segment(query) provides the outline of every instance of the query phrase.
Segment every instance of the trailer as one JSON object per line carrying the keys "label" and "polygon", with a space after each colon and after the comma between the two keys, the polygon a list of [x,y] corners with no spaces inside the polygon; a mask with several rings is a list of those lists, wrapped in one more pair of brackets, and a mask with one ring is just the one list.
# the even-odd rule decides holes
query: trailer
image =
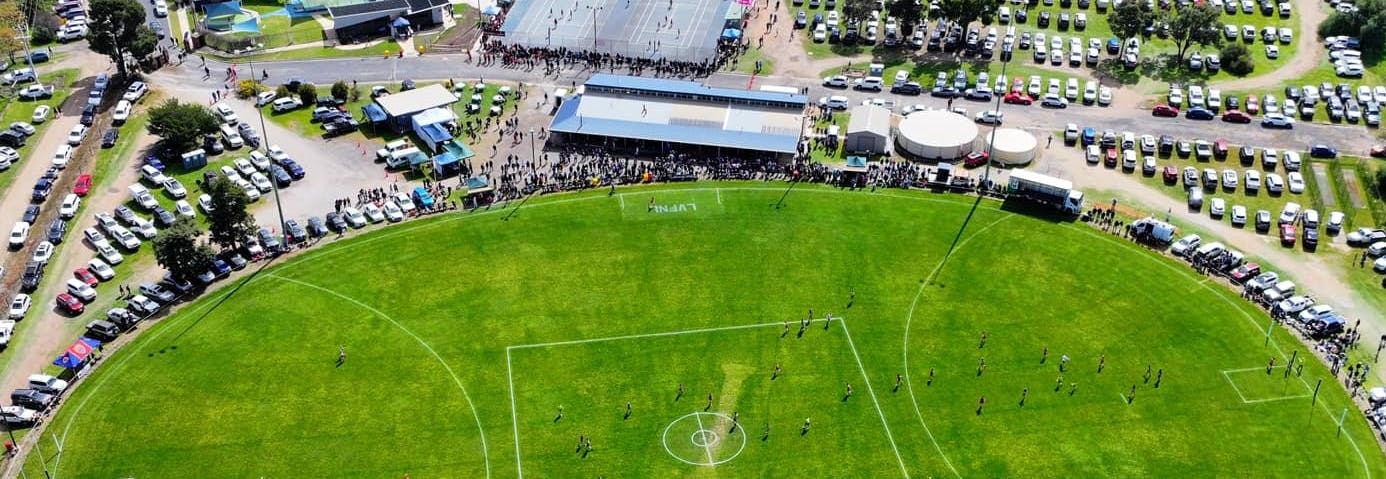
{"label": "trailer", "polygon": [[1082,209],[1084,194],[1079,190],[1074,189],[1071,181],[1050,176],[1026,170],[1016,170],[1011,172],[1007,190],[1008,198],[1020,198],[1052,206],[1061,211],[1071,214],[1079,214]]}

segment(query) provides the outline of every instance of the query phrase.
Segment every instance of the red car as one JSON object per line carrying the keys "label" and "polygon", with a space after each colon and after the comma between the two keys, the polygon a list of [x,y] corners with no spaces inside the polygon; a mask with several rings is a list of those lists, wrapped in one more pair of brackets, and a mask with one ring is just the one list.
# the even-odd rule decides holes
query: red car
{"label": "red car", "polygon": [[1370,151],[1370,156],[1380,158],[1386,157],[1386,145],[1374,145]]}
{"label": "red car", "polygon": [[985,165],[989,159],[989,154],[985,151],[974,151],[965,156],[964,166],[969,167],[975,167]]}
{"label": "red car", "polygon": [[1023,93],[1015,92],[1004,95],[1004,103],[1010,104],[1031,105],[1033,101],[1029,96]]}
{"label": "red car", "polygon": [[1248,95],[1246,99],[1245,105],[1245,109],[1250,115],[1255,115],[1260,113],[1260,107],[1259,98],[1255,95]]}
{"label": "red car", "polygon": [[83,174],[77,179],[73,189],[73,192],[79,196],[84,196],[89,193],[92,185],[92,178],[90,174]]}
{"label": "red car", "polygon": [[1163,171],[1163,180],[1167,183],[1172,183],[1177,182],[1179,178],[1179,174],[1178,169],[1174,166],[1170,165],[1165,167]]}
{"label": "red car", "polygon": [[1214,156],[1220,159],[1226,158],[1228,151],[1228,144],[1226,140],[1220,138],[1215,140],[1213,144],[1213,150]]}
{"label": "red car", "polygon": [[1106,149],[1105,153],[1104,164],[1109,167],[1116,167],[1118,160],[1118,151],[1114,148]]}
{"label": "red car", "polygon": [[1247,263],[1239,267],[1231,273],[1231,278],[1238,283],[1244,282],[1261,273],[1261,269],[1259,265],[1253,262],[1254,263]]}
{"label": "red car", "polygon": [[1281,224],[1280,240],[1281,238],[1282,245],[1293,246],[1296,241],[1296,229],[1294,224]]}
{"label": "red car", "polygon": [[98,278],[86,268],[80,268],[74,271],[74,276],[78,279],[91,286],[97,286],[99,282]]}
{"label": "red car", "polygon": [[1016,93],[1022,93],[1025,89],[1025,84],[1022,78],[1015,78],[1011,88],[1011,92]]}
{"label": "red car", "polygon": [[1237,110],[1229,110],[1222,114],[1222,121],[1237,123],[1250,123],[1252,120],[1251,116]]}
{"label": "red car", "polygon": [[58,306],[64,310],[74,314],[81,314],[84,310],[84,304],[73,296],[67,293],[62,293],[57,296]]}
{"label": "red car", "polygon": [[1152,111],[1152,116],[1163,117],[1178,117],[1179,113],[1179,109],[1173,106],[1166,104],[1159,104],[1154,107]]}

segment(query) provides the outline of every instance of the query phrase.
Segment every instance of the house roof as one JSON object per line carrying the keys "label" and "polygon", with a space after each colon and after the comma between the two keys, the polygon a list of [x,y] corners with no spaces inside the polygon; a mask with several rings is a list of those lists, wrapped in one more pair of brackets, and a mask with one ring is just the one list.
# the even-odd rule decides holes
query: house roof
{"label": "house roof", "polygon": [[375,101],[388,116],[395,117],[407,116],[433,108],[449,105],[457,101],[457,97],[450,92],[440,84],[434,84],[423,87],[376,98]]}
{"label": "house roof", "polygon": [[714,87],[691,81],[676,80],[605,74],[595,74],[585,82],[587,92],[598,91],[606,91],[617,93],[643,94],[666,97],[685,98],[706,101],[731,101],[763,103],[788,108],[803,108],[807,102],[807,96],[772,91],[748,90]]}
{"label": "house roof", "polygon": [[781,153],[795,153],[799,142],[802,126],[802,111],[788,112],[782,109],[675,98],[657,98],[595,93],[590,90],[585,94],[564,102],[555,116],[549,130],[562,133],[583,134],[718,147],[734,148]]}
{"label": "house roof", "polygon": [[867,105],[858,108],[853,112],[845,132],[850,135],[855,133],[868,132],[884,137],[888,137],[890,129],[891,111],[881,106]]}
{"label": "house roof", "polygon": [[366,2],[328,7],[328,11],[331,16],[336,17],[391,12],[408,9],[410,6],[407,0],[375,0]]}
{"label": "house roof", "polygon": [[409,6],[410,13],[412,14],[443,6],[449,6],[450,2],[447,0],[406,0]]}

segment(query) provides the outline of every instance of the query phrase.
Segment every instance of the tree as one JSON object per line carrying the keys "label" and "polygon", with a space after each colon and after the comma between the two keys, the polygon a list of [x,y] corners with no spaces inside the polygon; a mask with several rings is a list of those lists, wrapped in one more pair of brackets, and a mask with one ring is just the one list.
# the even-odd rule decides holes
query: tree
{"label": "tree", "polygon": [[211,242],[224,248],[240,246],[247,237],[254,234],[258,228],[253,217],[248,212],[249,199],[242,188],[225,177],[218,177],[202,186],[204,192],[211,197],[212,210],[207,215]]}
{"label": "tree", "polygon": [[1128,40],[1139,37],[1146,38],[1145,27],[1155,21],[1155,13],[1146,11],[1142,7],[1141,2],[1135,1],[1125,1],[1115,7],[1107,17],[1112,33],[1122,41],[1123,54]]}
{"label": "tree", "polygon": [[1335,12],[1324,21],[1319,24],[1318,33],[1320,37],[1344,35],[1358,37],[1360,41],[1360,49],[1365,53],[1377,54],[1382,51],[1386,33],[1382,31],[1382,26],[1386,26],[1386,0],[1362,0],[1357,3],[1355,10],[1347,12]]}
{"label": "tree", "polygon": [[1234,43],[1226,45],[1222,48],[1219,54],[1223,69],[1232,74],[1240,76],[1246,75],[1252,72],[1255,68],[1254,59],[1245,46],[1239,43]]}
{"label": "tree", "polygon": [[338,81],[333,84],[330,91],[333,98],[340,100],[346,100],[350,94],[349,86],[343,81]]}
{"label": "tree", "polygon": [[7,55],[13,64],[13,54],[23,48],[23,44],[20,38],[19,28],[23,25],[27,24],[24,14],[20,11],[16,2],[0,2],[0,51]]}
{"label": "tree", "polygon": [[940,16],[950,22],[960,24],[965,26],[974,21],[980,21],[984,24],[990,24],[996,15],[997,2],[990,0],[941,0],[939,5],[940,9]]}
{"label": "tree", "polygon": [[311,106],[315,104],[317,99],[317,93],[316,86],[311,83],[302,83],[299,87],[297,93],[300,99],[303,103],[305,105]]}
{"label": "tree", "polygon": [[892,0],[886,5],[886,9],[889,15],[895,17],[901,24],[902,32],[902,36],[908,35],[912,34],[916,25],[924,20],[923,11],[923,6],[915,0]]}
{"label": "tree", "polygon": [[289,89],[287,85],[282,84],[275,89],[277,99],[278,98],[285,98],[291,96],[292,93]]}
{"label": "tree", "polygon": [[121,76],[127,75],[127,55],[136,60],[140,59],[152,53],[157,42],[153,32],[145,25],[145,11],[137,0],[93,0],[90,4],[88,19],[89,28],[88,39],[90,47],[93,51],[106,55],[115,63]]}
{"label": "tree", "polygon": [[1386,199],[1386,168],[1378,168],[1375,175],[1376,188],[1378,199]]}
{"label": "tree", "polygon": [[210,247],[197,241],[201,233],[191,219],[185,217],[180,219],[154,239],[153,245],[156,262],[174,276],[184,279],[190,279],[212,268],[214,254]]}
{"label": "tree", "polygon": [[845,0],[843,7],[843,17],[848,22],[863,20],[870,16],[870,12],[874,9],[875,1],[861,0]]}
{"label": "tree", "polygon": [[30,30],[31,38],[31,42],[36,45],[41,45],[50,43],[56,40],[56,33],[53,28],[40,24],[34,24]]}
{"label": "tree", "polygon": [[175,99],[168,99],[150,111],[149,121],[146,127],[151,134],[161,137],[165,144],[179,151],[195,146],[203,135],[217,131],[220,122],[207,107],[194,103],[182,103]]}
{"label": "tree", "polygon": [[1175,61],[1182,63],[1188,49],[1195,45],[1206,46],[1216,46],[1221,44],[1223,37],[1220,30],[1222,26],[1221,11],[1209,4],[1183,7],[1176,12],[1166,15],[1171,39],[1177,48]]}

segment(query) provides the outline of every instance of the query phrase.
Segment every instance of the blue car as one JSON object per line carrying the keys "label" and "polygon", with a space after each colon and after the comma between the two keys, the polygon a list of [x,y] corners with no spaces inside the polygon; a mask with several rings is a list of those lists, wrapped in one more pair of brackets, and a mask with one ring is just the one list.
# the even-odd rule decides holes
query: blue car
{"label": "blue car", "polygon": [[1216,114],[1207,109],[1200,107],[1196,107],[1186,111],[1186,118],[1197,120],[1211,120],[1215,118]]}
{"label": "blue car", "polygon": [[434,199],[430,193],[423,187],[416,187],[413,191],[413,197],[420,207],[425,209],[432,208],[434,204]]}
{"label": "blue car", "polygon": [[282,166],[294,180],[302,180],[305,176],[305,170],[297,163],[291,159],[285,158],[279,162]]}
{"label": "blue car", "polygon": [[158,157],[153,155],[150,155],[145,158],[145,163],[149,165],[162,172],[165,168],[165,166]]}
{"label": "blue car", "polygon": [[1116,38],[1110,38],[1107,42],[1106,47],[1108,54],[1116,54],[1120,52],[1120,40]]}
{"label": "blue car", "polygon": [[220,277],[228,275],[232,269],[228,263],[219,258],[215,258],[213,261],[213,270],[216,276]]}
{"label": "blue car", "polygon": [[1082,131],[1081,141],[1083,146],[1087,146],[1095,143],[1096,139],[1096,133],[1095,129],[1091,127],[1087,127]]}
{"label": "blue car", "polygon": [[1322,144],[1317,144],[1312,146],[1309,152],[1310,156],[1314,158],[1336,158],[1337,154],[1336,148]]}

